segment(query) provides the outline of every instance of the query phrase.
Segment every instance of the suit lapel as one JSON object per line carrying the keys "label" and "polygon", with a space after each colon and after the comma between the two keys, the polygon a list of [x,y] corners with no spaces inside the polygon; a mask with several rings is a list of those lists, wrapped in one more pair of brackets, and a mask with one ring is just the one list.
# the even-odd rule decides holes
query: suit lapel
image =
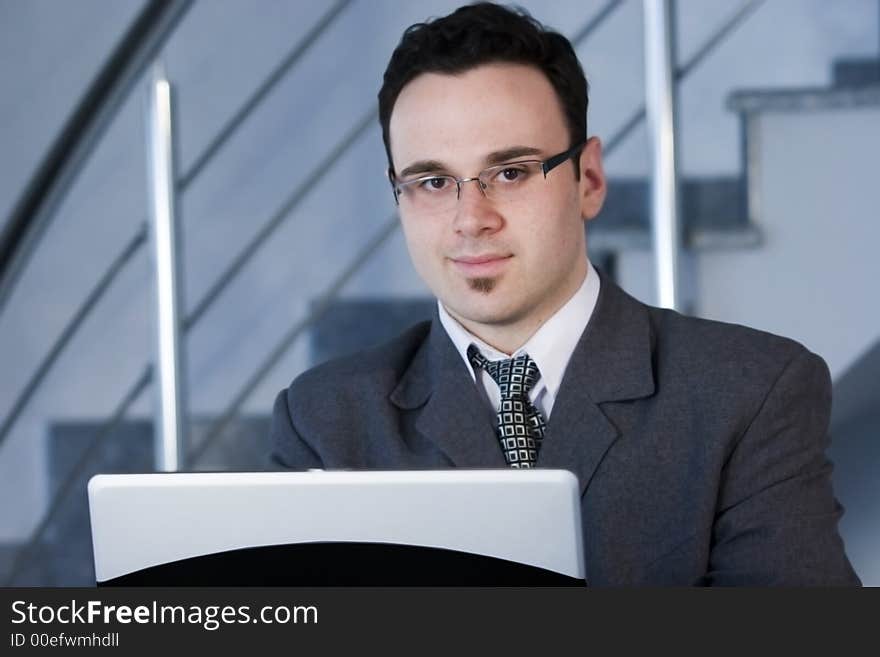
{"label": "suit lapel", "polygon": [[554,405],[554,409],[547,427],[538,460],[538,468],[558,468],[570,470],[579,478],[581,496],[585,492],[595,472],[607,451],[619,436],[619,432],[595,403],[582,397],[575,399],[568,399],[571,395],[561,393]]}
{"label": "suit lapel", "polygon": [[434,319],[427,339],[418,352],[391,396],[391,401],[402,409],[413,410],[423,406],[416,421],[416,429],[434,442],[457,467],[481,468],[506,466],[503,455],[495,437],[492,415],[479,394],[467,368],[442,326],[435,311]]}
{"label": "suit lapel", "polygon": [[[646,307],[602,275],[599,299],[589,323],[579,341],[567,366],[547,428],[538,462],[539,467],[567,469],[577,474],[583,494],[610,447],[621,437],[619,431],[601,410],[600,404],[648,397],[654,393],[652,332]],[[391,401],[403,410],[420,410],[415,428],[432,440],[458,467],[507,467],[496,439],[492,415],[479,394],[466,366],[443,328],[436,311],[429,334],[391,395]]]}
{"label": "suit lapel", "polygon": [[647,309],[605,277],[601,277],[600,293],[595,310],[569,361],[553,408],[537,464],[543,468],[562,468],[572,470],[578,477],[583,495],[609,448],[621,437],[619,431],[600,409],[602,403],[643,398],[655,393],[652,363],[652,336]]}

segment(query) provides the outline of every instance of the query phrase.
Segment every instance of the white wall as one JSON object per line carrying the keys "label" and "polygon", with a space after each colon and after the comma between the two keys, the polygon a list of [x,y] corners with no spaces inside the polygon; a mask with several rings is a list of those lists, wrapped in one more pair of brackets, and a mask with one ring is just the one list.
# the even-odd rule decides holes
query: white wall
{"label": "white wall", "polygon": [[834,377],[839,376],[880,337],[880,256],[880,107],[866,108],[763,113],[754,119],[758,122],[760,216],[754,218],[766,238],[761,247],[749,251],[709,252],[698,255],[699,315],[741,323],[795,338],[825,358]]}

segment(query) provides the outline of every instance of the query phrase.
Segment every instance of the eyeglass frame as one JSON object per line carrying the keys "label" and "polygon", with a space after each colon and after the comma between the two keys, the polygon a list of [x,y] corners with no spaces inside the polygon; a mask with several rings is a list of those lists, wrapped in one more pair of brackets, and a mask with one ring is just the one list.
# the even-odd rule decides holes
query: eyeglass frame
{"label": "eyeglass frame", "polygon": [[[455,181],[457,188],[457,200],[460,199],[462,183],[470,182],[475,180],[480,182],[479,188],[485,197],[485,189],[480,177],[486,170],[527,162],[540,162],[545,180],[550,171],[569,159],[574,157],[586,144],[586,139],[574,145],[567,150],[544,160],[514,160],[510,162],[493,165],[481,171],[476,177],[458,178],[450,174],[434,175],[426,175],[403,182],[408,184],[440,177],[449,178]],[[397,180],[392,167],[388,167],[387,173],[396,205],[399,205],[399,186],[401,182]]]}

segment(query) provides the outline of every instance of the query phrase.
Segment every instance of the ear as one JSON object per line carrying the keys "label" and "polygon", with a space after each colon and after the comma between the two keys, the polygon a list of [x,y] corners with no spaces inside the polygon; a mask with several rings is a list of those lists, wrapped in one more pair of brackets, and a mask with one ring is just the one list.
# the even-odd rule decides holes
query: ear
{"label": "ear", "polygon": [[602,145],[598,137],[591,137],[586,143],[581,153],[579,161],[580,178],[579,183],[579,194],[581,210],[581,215],[584,220],[591,220],[599,213],[605,200],[606,192],[606,181],[602,161]]}

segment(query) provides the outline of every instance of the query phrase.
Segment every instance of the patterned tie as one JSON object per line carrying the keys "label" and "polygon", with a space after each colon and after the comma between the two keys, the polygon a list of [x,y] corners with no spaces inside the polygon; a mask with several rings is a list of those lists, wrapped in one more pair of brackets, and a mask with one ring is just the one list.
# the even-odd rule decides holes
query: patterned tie
{"label": "patterned tie", "polygon": [[500,387],[501,401],[497,416],[497,435],[507,463],[511,468],[535,468],[546,425],[545,420],[529,399],[529,392],[541,377],[540,373],[534,361],[526,354],[510,359],[495,361],[490,361],[472,344],[468,349],[468,357],[473,367],[485,370]]}

